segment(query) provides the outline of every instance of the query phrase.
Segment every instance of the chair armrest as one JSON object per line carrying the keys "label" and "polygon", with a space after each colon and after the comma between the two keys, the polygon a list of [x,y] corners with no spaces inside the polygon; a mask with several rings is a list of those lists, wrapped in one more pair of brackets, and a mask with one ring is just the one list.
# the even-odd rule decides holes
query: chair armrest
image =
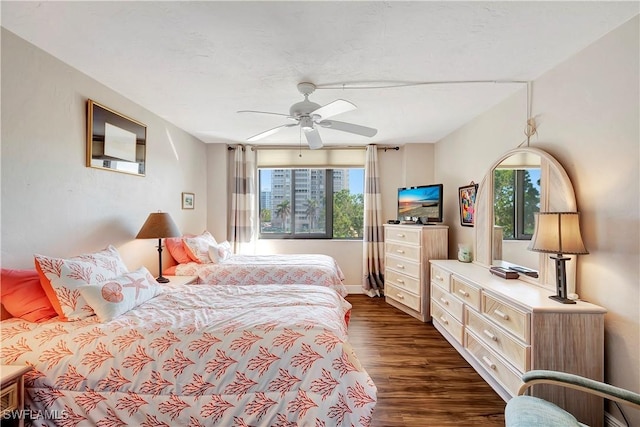
{"label": "chair armrest", "polygon": [[518,395],[523,395],[527,388],[535,384],[552,384],[566,387],[582,391],[600,396],[610,400],[625,404],[640,409],[640,394],[601,382],[573,374],[546,370],[533,370],[525,373],[522,377],[523,383],[518,391]]}

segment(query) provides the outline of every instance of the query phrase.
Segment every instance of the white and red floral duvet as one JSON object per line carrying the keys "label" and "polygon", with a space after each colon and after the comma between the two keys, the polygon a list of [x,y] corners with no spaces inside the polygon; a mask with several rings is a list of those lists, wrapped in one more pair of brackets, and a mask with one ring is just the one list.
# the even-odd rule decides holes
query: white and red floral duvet
{"label": "white and red floral duvet", "polygon": [[31,323],[18,319],[1,321],[1,364],[33,365],[34,369],[26,377],[26,404],[32,413],[55,414],[58,420],[35,419],[34,425],[92,426],[369,426],[376,399],[376,387],[360,364],[347,340],[347,322],[350,304],[326,287],[303,285],[227,286],[163,286],[164,293],[107,323],[100,323],[95,316],[76,322],[61,322],[55,319],[42,323]]}
{"label": "white and red floral duvet", "polygon": [[285,255],[234,255],[222,262],[216,263],[201,264],[193,262],[175,266],[168,274],[183,275],[197,275],[201,284],[250,285],[276,283],[283,284],[314,284],[328,287],[334,289],[343,297],[348,293],[343,283],[344,275],[334,258],[326,255],[316,254],[289,254]]}

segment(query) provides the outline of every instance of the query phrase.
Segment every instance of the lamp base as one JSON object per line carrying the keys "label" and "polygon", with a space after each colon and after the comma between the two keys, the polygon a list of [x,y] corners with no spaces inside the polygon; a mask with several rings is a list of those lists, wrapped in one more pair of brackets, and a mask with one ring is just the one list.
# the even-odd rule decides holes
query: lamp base
{"label": "lamp base", "polygon": [[156,281],[160,283],[168,283],[171,281],[167,278],[162,276],[160,276],[156,278]]}
{"label": "lamp base", "polygon": [[555,295],[551,295],[553,296],[549,296],[549,298],[562,303],[565,304],[576,304],[576,301],[570,299]]}

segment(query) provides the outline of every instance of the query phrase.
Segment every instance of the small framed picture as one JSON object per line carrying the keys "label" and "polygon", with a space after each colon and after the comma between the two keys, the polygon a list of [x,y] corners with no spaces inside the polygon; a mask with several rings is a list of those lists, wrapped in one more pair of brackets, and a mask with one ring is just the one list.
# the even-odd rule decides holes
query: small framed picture
{"label": "small framed picture", "polygon": [[459,197],[460,215],[461,225],[474,227],[475,206],[476,196],[478,185],[472,182],[470,185],[459,187]]}
{"label": "small framed picture", "polygon": [[182,209],[194,209],[195,203],[195,195],[196,194],[192,193],[183,192],[182,195]]}

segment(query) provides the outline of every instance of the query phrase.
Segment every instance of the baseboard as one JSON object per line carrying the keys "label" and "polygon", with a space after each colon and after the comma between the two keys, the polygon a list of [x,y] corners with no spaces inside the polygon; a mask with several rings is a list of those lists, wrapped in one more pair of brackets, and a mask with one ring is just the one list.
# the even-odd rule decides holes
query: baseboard
{"label": "baseboard", "polygon": [[345,285],[345,286],[347,290],[348,294],[362,294],[364,293],[361,286],[359,285]]}
{"label": "baseboard", "polygon": [[609,413],[605,411],[605,426],[608,427],[627,427],[627,425],[619,420]]}

